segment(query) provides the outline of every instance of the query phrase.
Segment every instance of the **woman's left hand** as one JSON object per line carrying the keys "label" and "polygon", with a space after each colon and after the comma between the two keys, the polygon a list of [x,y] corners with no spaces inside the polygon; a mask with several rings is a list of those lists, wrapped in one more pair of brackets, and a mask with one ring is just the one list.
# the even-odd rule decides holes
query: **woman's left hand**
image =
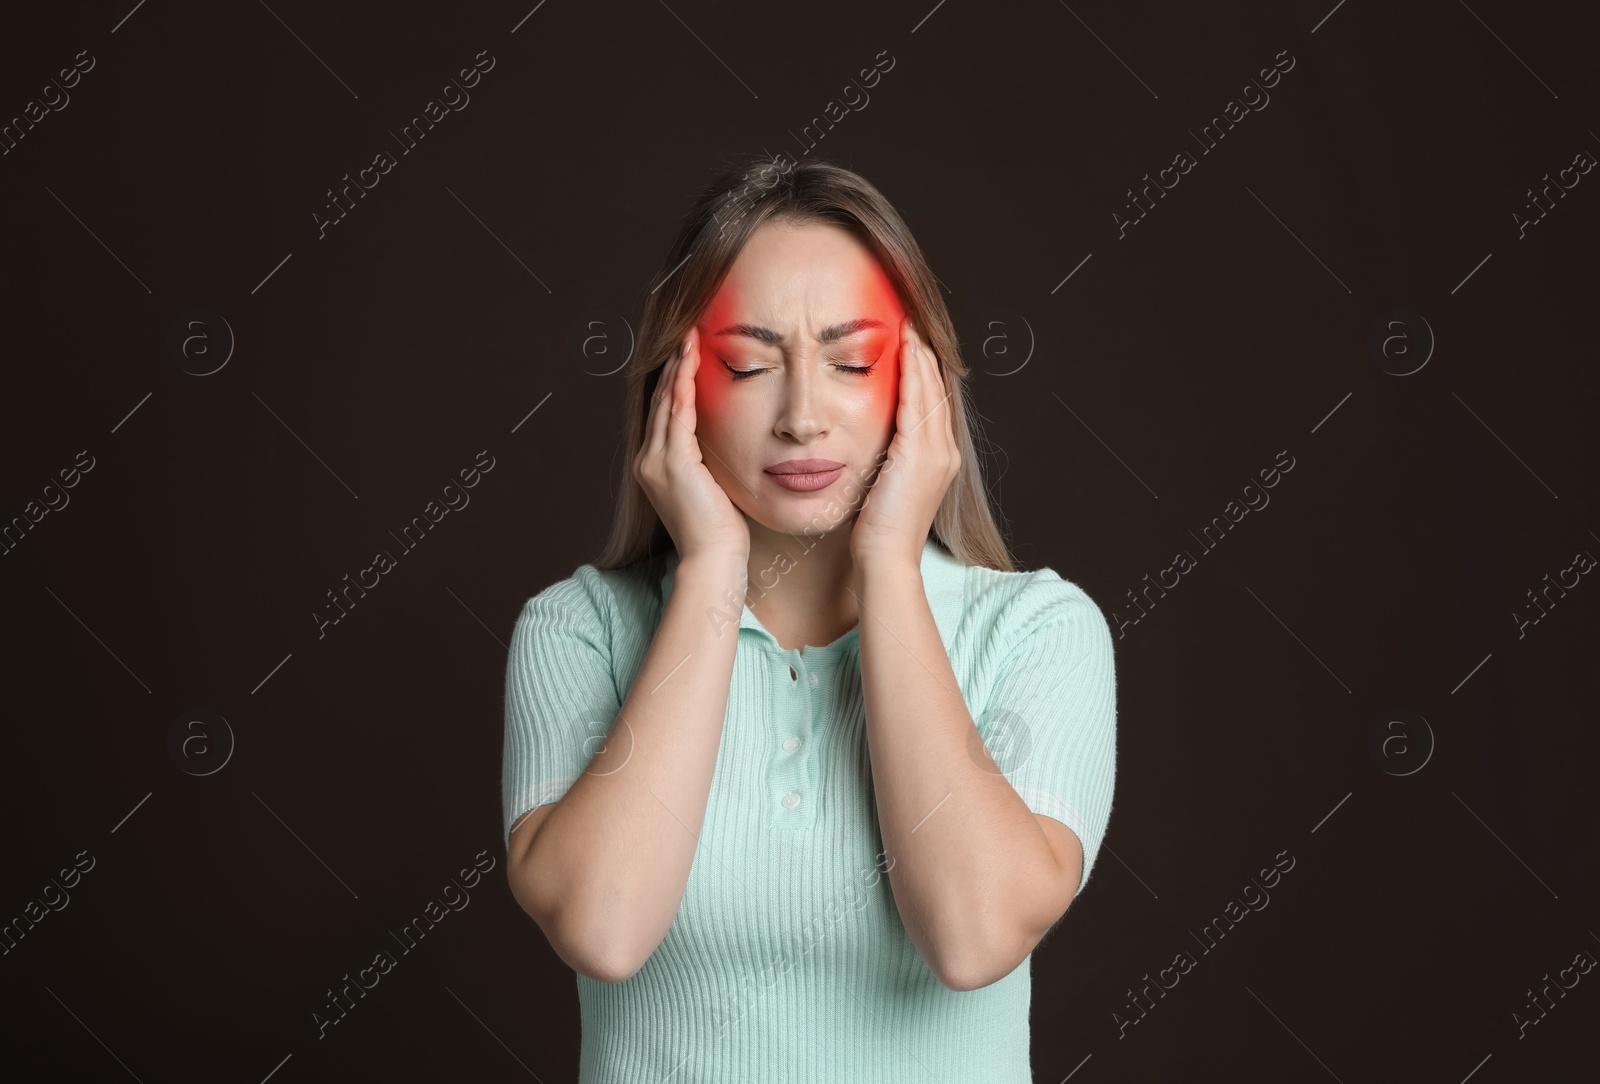
{"label": "woman's left hand", "polygon": [[953,412],[936,357],[916,332],[908,315],[902,325],[899,392],[895,430],[883,463],[852,529],[851,550],[856,564],[882,561],[903,562],[917,569],[937,510],[961,467],[961,453],[954,435]]}

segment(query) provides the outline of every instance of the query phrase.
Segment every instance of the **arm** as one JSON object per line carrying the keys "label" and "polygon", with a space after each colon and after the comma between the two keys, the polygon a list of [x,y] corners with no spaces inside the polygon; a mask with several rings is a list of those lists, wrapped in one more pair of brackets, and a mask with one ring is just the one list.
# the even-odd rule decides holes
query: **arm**
{"label": "arm", "polygon": [[1079,887],[1083,853],[1078,839],[1064,824],[1033,813],[984,752],[981,767],[968,751],[983,749],[934,621],[918,567],[907,559],[857,565],[855,590],[860,602],[861,672],[878,817],[887,852],[896,859],[889,872],[895,902],[910,937],[941,982],[955,990],[977,989],[1014,971],[1063,913]]}
{"label": "arm", "polygon": [[709,557],[682,561],[676,570],[673,590],[644,661],[603,747],[559,802],[541,806],[514,829],[508,855],[508,879],[517,902],[534,918],[558,955],[574,969],[600,981],[619,982],[638,970],[664,937],[681,903],[707,805],[725,714],[738,636],[708,620],[708,610],[727,611],[726,595],[743,598],[747,569],[743,561]]}

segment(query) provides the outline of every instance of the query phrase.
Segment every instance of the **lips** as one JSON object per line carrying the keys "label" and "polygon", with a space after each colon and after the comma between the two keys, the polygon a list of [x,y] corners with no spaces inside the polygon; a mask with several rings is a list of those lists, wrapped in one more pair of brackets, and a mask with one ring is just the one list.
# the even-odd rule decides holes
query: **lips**
{"label": "lips", "polygon": [[827,459],[808,458],[787,460],[766,468],[767,473],[780,475],[797,474],[825,474],[843,467],[843,463]]}
{"label": "lips", "polygon": [[[801,493],[812,493],[826,488],[834,483],[843,473],[846,465],[830,460],[807,459],[786,461],[769,468],[765,471],[773,483],[788,490]],[[816,469],[814,465],[821,465],[826,469]]]}

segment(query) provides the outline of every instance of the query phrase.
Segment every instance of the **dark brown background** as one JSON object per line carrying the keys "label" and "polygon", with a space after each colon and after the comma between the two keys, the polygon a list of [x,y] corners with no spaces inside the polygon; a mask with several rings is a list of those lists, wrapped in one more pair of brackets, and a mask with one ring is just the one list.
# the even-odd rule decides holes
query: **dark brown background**
{"label": "dark brown background", "polygon": [[[1034,957],[1033,1063],[1039,1080],[1522,1081],[1592,1074],[1600,973],[1582,979],[1521,1039],[1512,1014],[1579,952],[1599,953],[1592,727],[1599,588],[1588,575],[1519,639],[1526,592],[1600,545],[1594,490],[1594,260],[1600,173],[1589,173],[1521,240],[1512,213],[1580,152],[1600,157],[1593,14],[1553,2],[1123,4],[747,5],[709,2],[496,4],[124,3],[10,9],[0,41],[0,120],[12,117],[85,48],[96,60],[70,99],[0,160],[5,235],[5,522],[86,449],[96,464],[0,563],[7,651],[0,920],[8,922],[82,851],[96,864],[1,962],[7,1071],[55,1080],[573,1080],[579,1043],[574,981],[505,888],[499,787],[505,644],[522,601],[594,554],[621,469],[621,351],[688,200],[721,154],[804,149],[794,136],[886,49],[895,65],[818,148],[870,177],[903,211],[949,292],[993,454],[989,466],[1021,564],[1056,568],[1112,614],[1134,615],[1125,594],[1188,548],[1200,563],[1118,642],[1120,769],[1110,831],[1090,888]],[[482,49],[496,59],[471,96],[320,241],[311,214]],[[482,449],[496,458],[470,498],[320,640],[311,615]],[[454,912],[321,1040],[311,1014],[481,851],[496,865]],[[1252,914],[1121,1039],[1127,999],[1281,851],[1296,859],[1262,912]],[[166,348],[173,321],[194,308],[224,317],[238,342],[224,369],[203,378],[181,371]],[[1297,464],[1213,554],[1188,539],[1282,450]],[[1209,156],[1190,138],[1284,49],[1296,65]],[[195,710],[220,714],[237,743],[224,767],[202,776],[168,742]],[[1185,149],[1199,162],[1125,240],[1112,222],[1130,188]],[[1368,749],[1375,726],[1421,715],[1437,742],[1423,768],[1403,775]],[[1420,372],[1391,376],[1370,344],[1397,311],[1416,350],[1430,327],[1437,346]],[[613,352],[585,358],[572,342],[598,312]]]}

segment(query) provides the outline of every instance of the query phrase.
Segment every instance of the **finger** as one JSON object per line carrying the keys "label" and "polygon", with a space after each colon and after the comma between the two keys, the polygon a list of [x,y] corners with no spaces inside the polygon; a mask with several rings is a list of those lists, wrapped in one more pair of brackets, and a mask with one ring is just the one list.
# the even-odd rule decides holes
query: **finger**
{"label": "finger", "polygon": [[[674,373],[673,416],[668,423],[675,428],[677,441],[694,441],[696,421],[694,379],[699,359],[697,333],[691,330],[686,340],[686,350],[679,360]],[[674,441],[673,433],[669,429],[668,442]]]}
{"label": "finger", "polygon": [[675,353],[663,366],[652,396],[646,446],[649,455],[659,455],[664,448],[668,424],[671,416],[673,377],[681,354]]}
{"label": "finger", "polygon": [[[910,404],[913,415],[911,429],[913,433],[921,429],[944,406],[936,360],[931,350],[913,329],[913,368],[915,372],[915,385]],[[938,429],[929,429],[929,433],[935,433]]]}
{"label": "finger", "polygon": [[918,422],[916,407],[921,395],[921,374],[915,333],[908,316],[903,331],[900,399],[898,427],[909,432]]}
{"label": "finger", "polygon": [[664,403],[669,397],[674,360],[669,359],[662,367],[657,378],[656,385],[652,392],[646,440],[646,447],[653,453],[658,453],[664,440],[665,431],[665,422],[668,412]]}

